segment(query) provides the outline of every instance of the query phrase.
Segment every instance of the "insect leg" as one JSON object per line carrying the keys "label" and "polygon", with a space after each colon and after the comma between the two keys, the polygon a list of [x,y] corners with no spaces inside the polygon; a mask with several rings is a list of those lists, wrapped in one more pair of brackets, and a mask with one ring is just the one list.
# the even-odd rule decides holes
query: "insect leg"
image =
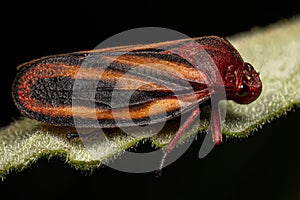
{"label": "insect leg", "polygon": [[169,144],[164,148],[164,151],[167,155],[167,153],[171,152],[176,145],[178,141],[182,136],[185,132],[190,126],[199,115],[201,111],[200,110],[197,106],[192,112],[192,113],[187,120],[180,128],[175,135]]}
{"label": "insect leg", "polygon": [[165,160],[168,154],[169,153],[173,150],[176,145],[178,141],[194,121],[200,114],[201,111],[200,111],[199,107],[196,107],[192,112],[192,113],[187,120],[179,129],[171,141],[163,150],[164,150],[164,154],[161,161],[159,168],[159,172],[161,171],[164,165]]}
{"label": "insect leg", "polygon": [[211,129],[212,134],[214,143],[217,145],[220,145],[222,142],[222,135],[220,123],[220,114],[218,109],[213,109],[212,112],[212,120],[210,129]]}

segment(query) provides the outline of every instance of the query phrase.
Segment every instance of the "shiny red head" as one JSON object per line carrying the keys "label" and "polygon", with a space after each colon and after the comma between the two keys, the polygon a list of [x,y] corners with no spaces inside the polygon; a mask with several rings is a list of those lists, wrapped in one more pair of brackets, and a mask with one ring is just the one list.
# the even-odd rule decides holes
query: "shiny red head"
{"label": "shiny red head", "polygon": [[217,67],[220,74],[223,82],[221,83],[217,80],[215,80],[214,84],[219,85],[224,85],[226,93],[226,98],[240,104],[248,104],[252,102],[258,98],[261,93],[262,89],[262,83],[259,76],[259,73],[255,71],[252,65],[244,61],[239,53],[233,46],[229,41],[224,38],[217,37],[211,36],[213,37],[208,37],[199,42],[203,43],[203,47],[206,51],[212,58]]}
{"label": "shiny red head", "polygon": [[242,72],[237,82],[238,82],[237,86],[236,91],[231,99],[240,104],[248,104],[252,102],[258,98],[262,90],[262,83],[259,76],[259,73],[255,71],[255,70],[252,65],[244,61],[243,66]]}

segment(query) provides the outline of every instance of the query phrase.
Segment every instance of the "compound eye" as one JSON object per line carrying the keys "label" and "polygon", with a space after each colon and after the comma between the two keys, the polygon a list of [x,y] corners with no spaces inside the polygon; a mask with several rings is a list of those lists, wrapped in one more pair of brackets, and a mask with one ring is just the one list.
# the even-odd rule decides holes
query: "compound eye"
{"label": "compound eye", "polygon": [[240,85],[240,87],[239,96],[244,96],[248,95],[248,94],[250,91],[250,89],[248,85],[244,84]]}
{"label": "compound eye", "polygon": [[250,63],[244,62],[244,66],[246,70],[247,69],[249,72],[252,68],[253,70],[253,67]]}

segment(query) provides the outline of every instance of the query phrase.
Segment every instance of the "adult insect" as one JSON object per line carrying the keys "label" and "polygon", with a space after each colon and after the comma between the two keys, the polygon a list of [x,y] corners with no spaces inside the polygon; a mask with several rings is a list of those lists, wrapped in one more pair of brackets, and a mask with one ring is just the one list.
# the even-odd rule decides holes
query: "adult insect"
{"label": "adult insect", "polygon": [[[13,98],[16,105],[25,116],[50,124],[61,126],[74,126],[74,119],[82,121],[82,126],[92,128],[95,120],[100,127],[107,128],[146,125],[160,122],[172,119],[192,109],[192,114],[180,129],[166,149],[167,152],[174,147],[177,141],[200,113],[199,105],[208,100],[218,92],[217,87],[224,87],[226,92],[226,98],[241,104],[248,104],[258,98],[262,89],[262,85],[259,75],[249,63],[244,62],[237,50],[226,39],[214,36],[187,39],[143,45],[126,46],[116,47],[49,56],[34,60],[21,65],[13,86]],[[94,97],[74,94],[74,82],[77,78],[83,81],[98,80]],[[213,110],[212,117],[213,140],[217,144],[222,143],[222,136],[219,124],[219,111]],[[216,68],[209,67],[207,58],[197,57],[199,63],[205,67],[196,66],[196,55],[204,49],[216,66]],[[72,99],[76,99],[79,103],[76,107],[77,113],[72,106]],[[123,103],[122,98],[130,93],[130,101]],[[88,83],[78,89],[89,90]],[[219,73],[221,78],[216,78],[215,73]],[[95,107],[87,106],[91,101]],[[88,64],[84,62],[88,57],[90,62]],[[196,48],[191,44],[197,42]],[[129,111],[129,115],[125,115],[125,111]],[[190,86],[188,90],[186,83]]]}

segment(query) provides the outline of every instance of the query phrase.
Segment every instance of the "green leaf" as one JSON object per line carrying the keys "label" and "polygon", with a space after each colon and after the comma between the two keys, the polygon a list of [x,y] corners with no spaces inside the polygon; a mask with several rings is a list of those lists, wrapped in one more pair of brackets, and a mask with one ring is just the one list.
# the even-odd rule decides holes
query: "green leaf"
{"label": "green leaf", "polygon": [[300,59],[299,55],[300,49],[300,19],[299,17],[289,21],[285,21],[263,29],[258,29],[248,33],[241,34],[230,38],[233,44],[239,51],[244,59],[252,63],[260,71],[260,75],[263,85],[263,90],[261,96],[254,102],[246,106],[236,104],[232,102],[228,102],[228,111],[226,121],[225,134],[229,136],[247,136],[251,131],[261,127],[264,124],[282,115],[295,106],[300,106]]}
{"label": "green leaf", "polygon": [[[260,97],[254,102],[248,105],[239,105],[232,102],[227,102],[227,114],[223,133],[229,137],[244,137],[248,135],[259,128],[264,124],[284,114],[295,106],[300,106],[300,58],[299,54],[300,50],[300,18],[298,17],[275,24],[265,28],[257,28],[249,32],[236,35],[228,38],[233,44],[238,49],[245,61],[249,62],[259,70],[263,86],[263,91]],[[66,162],[77,169],[85,171],[91,171],[114,158],[125,150],[136,145],[140,141],[149,136],[144,134],[137,137],[129,136],[118,130],[112,133],[107,134],[108,139],[96,144],[91,147],[101,158],[96,160],[92,158],[89,152],[79,139],[67,140],[66,133],[74,130],[43,125],[42,123],[25,118],[16,121],[0,130],[0,177],[4,177],[8,173],[13,170],[22,170],[40,158],[45,157],[57,156],[62,158]],[[155,146],[161,147],[170,141],[176,130],[177,120],[168,121],[166,126],[161,133],[150,138]],[[201,123],[193,126],[184,136],[181,140],[181,142],[201,131],[206,130],[209,124],[209,109],[205,107],[201,114]]]}

